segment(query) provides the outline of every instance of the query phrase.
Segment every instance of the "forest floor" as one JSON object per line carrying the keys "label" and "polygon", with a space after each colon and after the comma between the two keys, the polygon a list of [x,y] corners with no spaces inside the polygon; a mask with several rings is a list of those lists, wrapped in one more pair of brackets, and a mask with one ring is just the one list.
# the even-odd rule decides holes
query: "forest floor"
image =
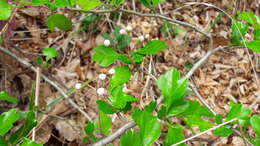
{"label": "forest floor", "polygon": [[[146,57],[144,62],[133,71],[131,81],[127,84],[130,94],[141,99],[132,106],[142,108],[151,101],[159,97],[159,92],[156,87],[156,81],[146,73],[151,73],[157,78],[171,68],[175,67],[185,75],[194,64],[207,53],[209,46],[207,38],[195,31],[179,25],[171,25],[172,30],[165,31],[165,22],[158,18],[144,17],[128,14],[97,14],[102,18],[89,24],[77,23],[84,15],[67,9],[59,11],[70,17],[76,24],[72,31],[56,31],[52,32],[47,29],[46,22],[47,18],[51,13],[50,9],[35,7],[18,9],[14,16],[16,25],[12,27],[10,37],[2,45],[18,56],[34,64],[41,53],[41,49],[50,47],[57,48],[61,55],[51,62],[51,67],[42,68],[42,73],[68,89],[73,88],[75,84],[90,81],[84,88],[73,93],[70,98],[94,120],[98,115],[96,100],[106,98],[106,95],[99,96],[96,91],[100,87],[108,88],[108,80],[102,82],[96,78],[101,72],[109,76],[108,71],[114,66],[106,67],[101,67],[91,60],[92,49],[99,45],[103,44],[104,40],[100,33],[105,32],[109,33],[117,26],[124,28],[130,25],[134,28],[130,34],[133,38],[145,37],[144,41],[131,41],[130,49],[142,47],[145,42],[155,39],[166,41],[170,48],[156,55]],[[190,80],[196,87],[204,100],[216,113],[226,115],[230,100],[250,107],[260,93],[259,83],[260,69],[260,55],[243,48],[236,48],[216,52],[207,60],[205,64],[196,71]],[[36,136],[36,140],[50,146],[61,145],[85,145],[82,141],[84,134],[84,126],[87,121],[84,116],[68,104],[67,100],[63,100],[45,111],[39,112],[39,116]],[[160,9],[154,11],[194,25],[212,34],[214,42],[213,47],[230,45],[231,20],[217,9],[203,5],[190,5],[183,7],[189,1],[170,0],[161,4]],[[19,98],[19,105],[0,103],[0,113],[14,107],[23,110],[28,109],[29,99],[32,93],[36,77],[36,73],[22,65],[15,59],[0,51],[0,90],[9,92],[14,97]],[[210,3],[224,10],[232,17],[238,11],[252,11],[259,16],[260,12],[259,0],[198,0],[204,2]],[[226,138],[219,138],[210,134],[205,134],[199,138],[208,139],[202,143],[213,143],[217,145],[244,146],[244,141],[239,136],[233,135]],[[39,105],[42,109],[52,100],[61,95],[49,84],[42,80],[40,91]],[[125,121],[116,115],[112,115],[113,125],[112,133],[124,125]],[[152,11],[135,2],[135,11],[148,13]],[[260,102],[253,106],[253,113],[260,113]],[[133,5],[130,0],[122,7],[133,10]],[[198,100],[196,94],[191,94],[186,98]],[[124,114],[125,120],[130,121],[132,117],[128,113]],[[252,36],[248,34],[245,39],[251,40]],[[112,143],[118,146],[118,139]],[[190,145],[200,145],[194,141]]]}

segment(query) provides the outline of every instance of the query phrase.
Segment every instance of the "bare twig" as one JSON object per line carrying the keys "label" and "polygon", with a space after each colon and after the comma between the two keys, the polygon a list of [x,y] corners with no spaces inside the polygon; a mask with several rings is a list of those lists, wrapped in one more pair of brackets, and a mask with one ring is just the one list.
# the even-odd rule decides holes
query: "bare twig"
{"label": "bare twig", "polygon": [[126,124],[119,129],[114,133],[107,137],[101,140],[96,143],[95,143],[91,146],[102,146],[106,144],[107,144],[115,139],[121,135],[127,130],[134,127],[136,124],[134,122],[130,122]]}
{"label": "bare twig", "polygon": [[[69,97],[62,88],[62,86],[58,83],[57,83],[54,81],[50,79],[46,76],[43,74],[41,74],[41,76],[44,80],[50,84],[56,89],[57,89],[58,92],[62,94],[61,95],[65,97],[71,105],[73,107],[77,110],[87,119],[92,122],[92,120],[90,116],[84,111],[71,99]],[[0,51],[1,51],[7,54],[15,59],[22,64],[30,69],[35,72],[37,71],[36,67],[35,67],[30,63],[26,60],[19,57],[7,49],[1,46],[0,47]]]}
{"label": "bare twig", "polygon": [[176,143],[173,145],[171,146],[176,146],[180,144],[184,143],[200,136],[216,129],[223,126],[238,120],[239,119],[235,118],[231,120],[230,120],[218,125],[211,128],[207,130],[197,134],[186,139],[177,143]]}

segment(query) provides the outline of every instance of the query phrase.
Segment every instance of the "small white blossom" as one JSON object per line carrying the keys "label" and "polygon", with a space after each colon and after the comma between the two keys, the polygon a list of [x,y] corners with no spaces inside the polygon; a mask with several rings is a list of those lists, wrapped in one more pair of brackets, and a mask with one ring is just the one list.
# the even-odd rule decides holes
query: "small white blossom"
{"label": "small white blossom", "polygon": [[146,34],[145,37],[146,38],[148,39],[150,36],[149,34]]}
{"label": "small white blossom", "polygon": [[140,41],[144,41],[144,36],[140,35],[142,36],[139,36],[138,38]]}
{"label": "small white blossom", "polygon": [[123,87],[123,92],[127,93],[128,91],[128,90],[126,86]]}
{"label": "small white blossom", "polygon": [[112,68],[107,72],[110,74],[114,74],[115,73],[115,69],[113,68]]}
{"label": "small white blossom", "polygon": [[127,31],[132,31],[133,30],[132,26],[128,25],[126,28]]}
{"label": "small white blossom", "polygon": [[127,33],[125,29],[120,29],[120,34],[122,35]]}
{"label": "small white blossom", "polygon": [[106,78],[106,74],[102,74],[104,73],[100,74],[98,75],[100,76],[98,76],[100,80],[105,80]]}
{"label": "small white blossom", "polygon": [[100,95],[104,95],[106,90],[103,88],[98,88],[97,90],[97,94]]}
{"label": "small white blossom", "polygon": [[105,40],[104,43],[105,46],[110,46],[110,40]]}
{"label": "small white blossom", "polygon": [[76,83],[75,86],[76,89],[80,89],[82,87],[81,83]]}

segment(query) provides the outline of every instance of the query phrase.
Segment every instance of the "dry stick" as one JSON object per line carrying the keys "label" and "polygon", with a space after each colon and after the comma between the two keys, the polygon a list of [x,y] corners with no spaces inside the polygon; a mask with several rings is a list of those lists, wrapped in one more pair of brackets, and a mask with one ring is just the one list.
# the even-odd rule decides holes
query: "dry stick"
{"label": "dry stick", "polygon": [[[41,74],[41,77],[47,82],[54,87],[57,91],[61,93],[61,95],[65,97],[71,105],[73,107],[77,110],[88,120],[92,122],[93,121],[89,115],[84,111],[71,99],[69,97],[62,88],[60,84],[55,82],[56,81],[53,81],[43,74]],[[19,57],[7,49],[1,46],[0,47],[0,51],[1,51],[7,54],[15,59],[22,64],[30,69],[35,72],[37,71],[36,67],[35,67],[30,63],[26,60]]]}
{"label": "dry stick", "polygon": [[[133,122],[131,122],[127,124],[122,127],[114,133],[109,136],[102,139],[98,142],[93,145],[95,146],[99,146],[107,144],[115,139],[121,135],[127,130],[130,128],[134,127],[136,124]],[[222,47],[218,47],[214,49],[208,51],[208,53],[199,60],[187,74],[185,77],[188,79],[191,75],[192,76],[197,69],[214,53],[219,50],[223,49],[234,48],[236,47],[240,48],[240,46],[224,46]],[[160,104],[163,98],[161,96],[157,101],[157,105]],[[128,129],[125,128],[128,127]],[[123,129],[125,130],[120,130]],[[129,126],[130,125],[132,126]]]}
{"label": "dry stick", "polygon": [[238,120],[239,119],[235,118],[231,120],[230,120],[218,125],[211,128],[207,130],[197,134],[186,139],[177,143],[176,143],[173,145],[171,146],[176,146],[180,144],[184,143],[200,136],[216,129],[225,125],[233,122]]}
{"label": "dry stick", "polygon": [[[40,89],[40,85],[41,71],[40,67],[37,67],[36,72],[36,81],[35,96],[35,104],[34,104],[37,108],[38,105],[39,95],[40,91],[39,93]],[[32,131],[32,140],[35,141],[36,132],[36,128],[34,127]],[[37,116],[37,111],[35,113]]]}

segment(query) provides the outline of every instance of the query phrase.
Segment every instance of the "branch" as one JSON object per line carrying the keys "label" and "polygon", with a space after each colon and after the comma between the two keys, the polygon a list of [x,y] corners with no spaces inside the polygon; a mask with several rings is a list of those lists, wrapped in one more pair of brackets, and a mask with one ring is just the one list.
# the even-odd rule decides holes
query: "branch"
{"label": "branch", "polygon": [[[71,105],[73,107],[77,110],[87,119],[92,122],[92,120],[90,116],[84,111],[71,99],[69,97],[62,88],[60,84],[53,81],[46,76],[42,73],[41,76],[44,80],[54,87],[60,94],[61,92],[61,95],[68,99],[68,101]],[[1,51],[17,60],[19,62],[30,69],[35,72],[37,72],[36,66],[35,68],[31,63],[30,63],[26,60],[19,57],[7,49],[1,46],[0,47],[0,51]]]}
{"label": "branch", "polygon": [[80,12],[89,13],[106,13],[117,12],[121,12],[125,13],[132,14],[143,17],[151,17],[158,18],[169,21],[173,23],[188,27],[195,30],[196,31],[200,33],[205,36],[211,40],[212,40],[212,39],[211,35],[203,31],[199,28],[191,24],[174,19],[160,14],[156,14],[142,13],[130,10],[123,9],[119,9],[103,10],[97,10],[87,11],[79,9],[71,8],[67,8],[68,10]]}
{"label": "branch", "polygon": [[233,122],[238,120],[239,119],[235,118],[231,120],[230,120],[218,125],[211,128],[207,130],[197,134],[186,139],[177,143],[176,143],[173,145],[171,146],[176,146],[180,144],[184,143],[200,136],[216,129],[225,125]]}

